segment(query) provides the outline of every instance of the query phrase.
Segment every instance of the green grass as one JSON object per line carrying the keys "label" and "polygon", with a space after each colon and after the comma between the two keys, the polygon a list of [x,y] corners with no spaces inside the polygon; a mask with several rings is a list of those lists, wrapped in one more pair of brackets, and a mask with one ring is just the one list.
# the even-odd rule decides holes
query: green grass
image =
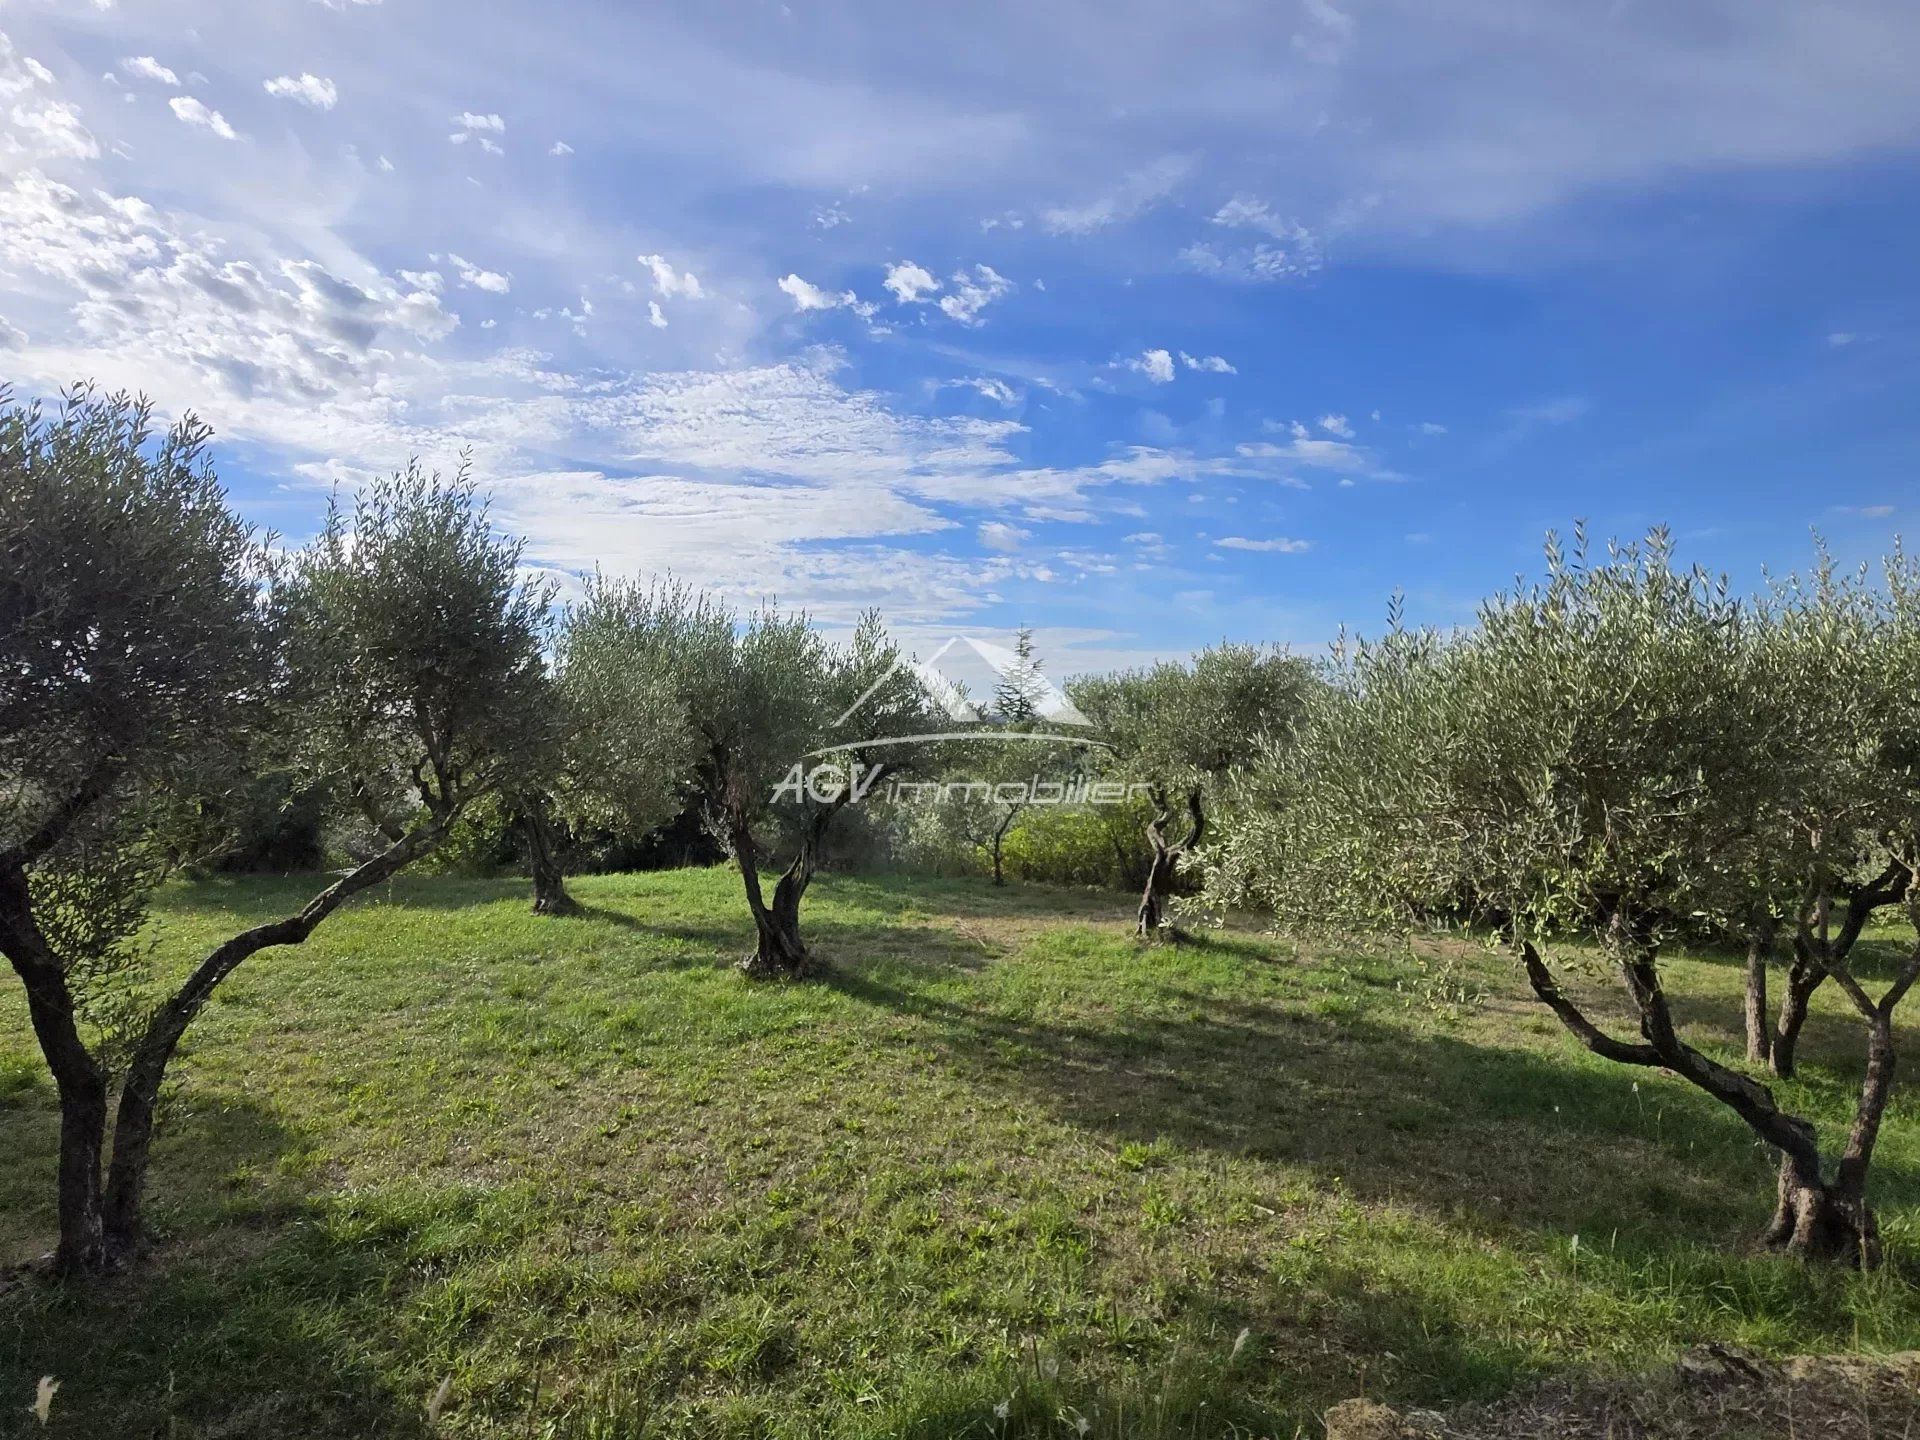
{"label": "green grass", "polygon": [[[750,940],[736,878],[717,870],[582,879],[583,919],[527,915],[524,882],[408,879],[331,921],[304,950],[262,954],[224,986],[175,1067],[152,1186],[162,1249],[136,1274],[64,1292],[33,1281],[0,1297],[0,1431],[20,1420],[40,1374],[62,1378],[50,1436],[1075,1435],[1295,1435],[1332,1401],[1359,1393],[1413,1405],[1492,1397],[1533,1378],[1636,1369],[1707,1338],[1781,1352],[1920,1345],[1920,1300],[1903,1266],[1870,1277],[1807,1271],[1752,1247],[1770,1205],[1772,1164],[1731,1115],[1666,1076],[1605,1065],[1571,1046],[1497,958],[1458,948],[1441,964],[1309,953],[1248,933],[1143,949],[1127,937],[1125,897],[980,884],[826,879],[808,899],[809,934],[835,967],[824,983],[756,987],[729,968]],[[0,1265],[50,1247],[54,1110],[16,989],[0,1013]],[[172,889],[156,920],[164,954],[180,956],[305,894],[300,882],[240,881]],[[1782,1092],[1832,1126],[1849,1111],[1859,1050],[1829,986],[1808,1031],[1805,1078]],[[1876,1196],[1893,1251],[1920,1253],[1920,1125],[1898,1097],[1883,1139]],[[1693,1031],[1733,1053],[1739,967],[1710,956],[1671,965]],[[444,1415],[430,1431],[424,1407],[450,1376]]]}

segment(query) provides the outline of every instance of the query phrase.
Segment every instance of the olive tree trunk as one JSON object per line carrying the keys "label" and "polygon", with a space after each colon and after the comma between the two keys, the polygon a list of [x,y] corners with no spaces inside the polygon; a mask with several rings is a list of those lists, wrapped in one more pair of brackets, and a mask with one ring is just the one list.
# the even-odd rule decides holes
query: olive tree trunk
{"label": "olive tree trunk", "polygon": [[24,869],[15,864],[0,868],[0,946],[26,986],[33,1025],[56,1085],[61,1115],[58,1173],[59,1242],[54,1257],[54,1270],[63,1275],[97,1273],[118,1267],[141,1249],[144,1239],[142,1205],[160,1089],[181,1038],[219,983],[246,959],[265,948],[301,944],[334,909],[355,894],[385,880],[444,838],[445,821],[412,832],[314,897],[299,913],[242,931],[216,948],[198,965],[181,988],[156,1010],[136,1043],[121,1082],[112,1132],[111,1158],[102,1174],[110,1094],[106,1074],[78,1034],[73,996],[62,967],[34,921]]}
{"label": "olive tree trunk", "polygon": [[1168,829],[1172,816],[1169,800],[1163,790],[1156,788],[1150,793],[1156,811],[1145,828],[1151,851],[1147,874],[1137,915],[1137,935],[1142,939],[1154,937],[1166,923],[1165,900],[1171,889],[1179,859],[1202,841],[1206,830],[1201,789],[1193,786],[1185,796],[1190,825],[1186,836],[1176,843],[1169,840]]}
{"label": "olive tree trunk", "polygon": [[1806,1118],[1781,1110],[1768,1087],[1718,1063],[1678,1038],[1662,986],[1650,927],[1616,916],[1611,936],[1626,988],[1640,1021],[1641,1042],[1627,1042],[1605,1034],[1563,994],[1531,942],[1522,942],[1521,953],[1532,989],[1577,1039],[1596,1054],[1626,1064],[1667,1069],[1729,1107],[1781,1156],[1776,1213],[1764,1236],[1767,1243],[1808,1260],[1834,1261],[1871,1269],[1883,1259],[1877,1222],[1865,1198],[1873,1151],[1893,1081],[1895,1067],[1891,1015],[1920,972],[1920,943],[1882,1000],[1871,1001],[1842,964],[1833,971],[1868,1024],[1868,1064],[1847,1146],[1830,1175],[1824,1167],[1814,1126]]}
{"label": "olive tree trunk", "polygon": [[529,866],[534,890],[533,913],[550,916],[569,916],[581,913],[581,907],[566,889],[561,833],[546,797],[532,797],[522,803],[522,814],[529,852]]}
{"label": "olive tree trunk", "polygon": [[756,928],[756,949],[741,962],[741,970],[750,977],[769,979],[803,979],[821,968],[803,940],[800,928],[800,904],[816,871],[820,845],[841,801],[821,808],[808,820],[794,857],[775,884],[771,900],[765,895],[758,864],[757,845],[745,817],[736,815],[730,823],[730,838]]}
{"label": "olive tree trunk", "polygon": [[1872,881],[1853,890],[1846,898],[1845,915],[1836,934],[1832,925],[1832,889],[1822,888],[1801,911],[1792,941],[1793,955],[1768,1056],[1772,1073],[1781,1078],[1792,1078],[1797,1061],[1797,1043],[1809,1012],[1811,997],[1836,969],[1843,969],[1864,927],[1876,911],[1900,898],[1912,877],[1904,864],[1896,859]]}
{"label": "olive tree trunk", "polygon": [[1003,864],[1005,837],[1024,805],[1010,805],[991,834],[989,844],[992,869],[992,884],[1000,888],[1005,884]]}
{"label": "olive tree trunk", "polygon": [[104,1149],[108,1094],[106,1076],[86,1047],[77,1028],[74,1003],[62,967],[33,919],[25,870],[16,863],[0,868],[0,945],[25,986],[31,1024],[55,1082],[60,1117],[57,1174],[58,1241],[53,1263],[58,1274],[98,1271],[107,1261],[101,1198],[101,1163]]}
{"label": "olive tree trunk", "polygon": [[1773,1036],[1768,1010],[1768,970],[1773,958],[1776,923],[1771,915],[1766,915],[1755,922],[1749,932],[1746,965],[1744,1013],[1747,1058],[1750,1063],[1765,1064],[1771,1060]]}

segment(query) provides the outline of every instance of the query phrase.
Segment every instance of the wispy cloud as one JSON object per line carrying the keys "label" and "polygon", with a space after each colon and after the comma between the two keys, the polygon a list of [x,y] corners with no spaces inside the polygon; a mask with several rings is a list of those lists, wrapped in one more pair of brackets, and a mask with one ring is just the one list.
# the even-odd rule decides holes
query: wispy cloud
{"label": "wispy cloud", "polygon": [[1111,191],[1079,204],[1054,206],[1041,211],[1041,225],[1052,234],[1083,236],[1130,219],[1162,201],[1193,173],[1196,162],[1193,156],[1173,155],[1131,172]]}
{"label": "wispy cloud", "polygon": [[981,310],[1013,292],[1013,283],[986,264],[976,264],[971,271],[956,272],[951,278],[952,292],[941,297],[938,303],[942,313],[964,325],[979,325]]}
{"label": "wispy cloud", "polygon": [[337,89],[333,81],[304,72],[297,77],[284,75],[263,82],[266,94],[290,100],[316,110],[327,111],[333,109],[338,99]]}
{"label": "wispy cloud", "polygon": [[170,68],[162,64],[152,56],[139,56],[123,59],[120,63],[121,72],[132,77],[151,81],[171,87],[178,87],[180,83],[178,75]]}
{"label": "wispy cloud", "polygon": [[1216,548],[1228,550],[1251,552],[1293,554],[1302,553],[1311,548],[1310,542],[1302,539],[1280,536],[1265,538],[1250,538],[1238,536],[1229,536],[1214,541]]}
{"label": "wispy cloud", "polygon": [[453,266],[462,285],[496,294],[508,294],[511,289],[511,279],[509,275],[487,269],[468,261],[458,254],[448,253],[447,262]]}
{"label": "wispy cloud", "polygon": [[221,139],[232,140],[237,138],[236,132],[220,112],[210,108],[197,98],[189,96],[171,98],[168,105],[177,118],[187,125],[208,130]]}

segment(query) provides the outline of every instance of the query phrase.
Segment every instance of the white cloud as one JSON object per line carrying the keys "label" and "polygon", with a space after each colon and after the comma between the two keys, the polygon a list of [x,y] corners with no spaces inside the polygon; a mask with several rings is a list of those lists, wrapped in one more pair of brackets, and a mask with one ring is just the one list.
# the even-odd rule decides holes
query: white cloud
{"label": "white cloud", "polygon": [[981,524],[978,528],[978,537],[982,545],[991,550],[1010,553],[1019,550],[1025,541],[1031,537],[1031,531],[1004,522],[990,521]]}
{"label": "white cloud", "polygon": [[1835,348],[1843,348],[1856,342],[1859,338],[1857,334],[1850,332],[1832,332],[1826,337],[1828,346]]}
{"label": "white cloud", "polygon": [[951,277],[953,292],[939,299],[939,309],[949,317],[965,325],[979,325],[979,312],[988,305],[1006,296],[1015,288],[1013,283],[986,264],[976,264],[971,274],[962,270]]}
{"label": "white cloud", "polygon": [[332,80],[304,73],[296,77],[283,75],[264,82],[263,88],[269,95],[290,100],[317,110],[328,111],[334,107],[338,100],[337,88]]}
{"label": "white cloud", "polygon": [[178,76],[172,69],[162,64],[152,56],[137,56],[120,60],[120,69],[124,74],[177,88],[180,83]]}
{"label": "white cloud", "polygon": [[1172,550],[1160,533],[1152,531],[1141,531],[1131,533],[1123,537],[1123,543],[1134,548],[1134,569],[1150,569],[1153,562],[1165,560],[1171,556]]}
{"label": "white cloud", "polygon": [[650,271],[655,288],[662,298],[675,298],[704,299],[704,291],[698,278],[690,272],[677,270],[662,256],[655,253],[637,256],[638,261]]}
{"label": "white cloud", "polygon": [[443,338],[457,324],[430,284],[410,285],[371,271],[351,281],[314,261],[284,259],[261,263],[233,257],[192,223],[177,224],[137,198],[70,188],[33,171],[0,188],[0,270],[29,273],[68,301],[72,327],[60,338],[46,337],[27,355],[31,376],[43,382],[82,373],[151,393],[164,408],[212,411],[271,409],[295,427],[315,424],[315,402],[369,385],[408,345]]}
{"label": "white cloud", "polygon": [[1321,416],[1317,422],[1321,430],[1342,439],[1351,439],[1355,433],[1345,414],[1330,413]]}
{"label": "white cloud", "polygon": [[1131,218],[1156,204],[1170,194],[1193,170],[1195,162],[1190,156],[1169,156],[1128,175],[1113,192],[1077,206],[1055,207],[1041,211],[1041,224],[1053,234],[1084,235]]}
{"label": "white cloud", "polygon": [[1236,367],[1219,355],[1196,357],[1183,351],[1178,355],[1182,363],[1190,370],[1224,374],[1237,374]]}
{"label": "white cloud", "polygon": [[24,349],[29,341],[25,332],[10,324],[4,317],[0,317],[0,350],[13,349]]}
{"label": "white cloud", "polygon": [[383,173],[393,173],[396,167],[386,155],[380,155],[377,161],[377,168]]}
{"label": "white cloud", "polygon": [[505,294],[511,291],[511,279],[509,275],[485,269],[470,262],[456,254],[448,253],[446,259],[454,268],[462,284],[490,293]]}
{"label": "white cloud", "polygon": [[777,282],[779,290],[791,297],[798,311],[826,310],[850,301],[854,298],[852,291],[844,292],[838,296],[829,293],[803,279],[796,274],[790,273]]}
{"label": "white cloud", "polygon": [[1182,264],[1202,274],[1247,283],[1275,282],[1313,273],[1325,263],[1319,239],[1299,223],[1276,215],[1267,203],[1247,195],[1237,195],[1217,209],[1210,224],[1230,230],[1252,230],[1268,238],[1249,244],[1194,242],[1178,253]]}
{"label": "white cloud", "polygon": [[984,397],[1008,408],[1016,407],[1022,398],[1021,394],[1004,381],[994,377],[976,376],[957,378],[945,383],[950,386],[971,388]]}
{"label": "white cloud", "polygon": [[101,153],[97,140],[81,119],[77,105],[41,93],[55,82],[52,73],[34,57],[17,55],[9,36],[0,30],[0,102],[12,101],[5,118],[11,123],[0,126],[0,160],[19,154],[32,159],[94,159]]}
{"label": "white cloud", "polygon": [[211,109],[195,97],[183,96],[170,99],[169,106],[177,118],[188,125],[207,129],[222,139],[233,140],[237,138],[236,132],[219,111]]}
{"label": "white cloud", "polygon": [[871,302],[862,302],[852,289],[836,293],[826,291],[801,278],[796,274],[790,273],[776,283],[779,289],[793,300],[797,311],[803,312],[847,308],[870,322],[877,309]]}
{"label": "white cloud", "polygon": [[451,122],[467,133],[490,132],[497,134],[503,134],[506,128],[505,122],[500,115],[492,113],[480,114],[464,111],[452,117]]}
{"label": "white cloud", "polygon": [[80,119],[78,107],[68,102],[43,99],[16,104],[11,111],[12,133],[0,136],[0,154],[19,146],[33,156],[56,159],[94,159],[100,155],[98,143]]}
{"label": "white cloud", "polygon": [[[542,356],[508,349],[469,361],[421,353],[458,323],[441,302],[470,262],[443,254],[440,267],[387,276],[357,262],[350,270],[230,249],[193,218],[175,220],[140,202],[27,176],[0,190],[0,275],[33,275],[35,292],[69,306],[73,328],[9,365],[24,383],[53,384],[79,373],[149,390],[164,409],[199,408],[226,438],[273,448],[287,473],[350,484],[417,454],[447,458],[469,444],[494,493],[501,525],[531,537],[530,562],[575,571],[598,564],[615,573],[668,569],[746,601],[771,592],[836,624],[877,603],[898,623],[949,622],[993,602],[1009,582],[1042,583],[1036,567],[1003,550],[966,558],[888,544],[885,537],[1005,524],[1008,543],[1023,525],[994,510],[1088,520],[1113,511],[1089,498],[1104,487],[1149,485],[1222,473],[1265,473],[1262,463],[1133,447],[1088,466],[1022,469],[1009,445],[1025,428],[1011,419],[905,414],[880,396],[843,385],[838,353],[824,348],[787,363],[678,373],[572,372]],[[556,452],[579,457],[564,474],[542,468]],[[1094,559],[1054,571],[1100,573]]]}
{"label": "white cloud", "polygon": [[1222,247],[1196,241],[1179,252],[1181,262],[1199,274],[1246,283],[1270,283],[1294,278],[1320,270],[1324,264],[1316,241],[1304,230],[1296,247],[1289,248],[1261,242],[1251,247]]}
{"label": "white cloud", "polygon": [[569,156],[575,153],[573,147],[563,140],[556,140],[547,152],[550,156],[561,157]]}
{"label": "white cloud", "polygon": [[914,262],[906,261],[889,265],[883,283],[884,287],[894,295],[900,304],[926,303],[931,294],[941,288],[941,282],[928,271]]}
{"label": "white cloud", "polygon": [[658,301],[649,300],[648,305],[649,324],[655,328],[667,328],[669,323],[666,318]]}
{"label": "white cloud", "polygon": [[1230,536],[1214,541],[1217,548],[1250,552],[1296,554],[1310,549],[1310,541],[1288,537],[1275,537],[1263,539],[1255,539],[1237,536]]}
{"label": "white cloud", "polygon": [[1417,428],[1422,435],[1431,436],[1437,436],[1447,434],[1449,429],[1446,425],[1435,422],[1421,422]]}
{"label": "white cloud", "polygon": [[1882,503],[1859,506],[1836,506],[1837,513],[1864,518],[1885,518],[1892,515],[1896,509],[1895,505]]}
{"label": "white cloud", "polygon": [[1173,357],[1166,349],[1149,349],[1142,352],[1140,356],[1125,361],[1126,367],[1144,375],[1152,382],[1158,384],[1170,383],[1175,377]]}
{"label": "white cloud", "polygon": [[1236,446],[1236,453],[1245,459],[1268,462],[1281,466],[1329,471],[1337,474],[1382,479],[1399,479],[1392,471],[1382,468],[1367,450],[1346,441],[1308,438],[1303,427],[1296,424],[1291,427],[1291,437],[1286,443],[1248,442]]}

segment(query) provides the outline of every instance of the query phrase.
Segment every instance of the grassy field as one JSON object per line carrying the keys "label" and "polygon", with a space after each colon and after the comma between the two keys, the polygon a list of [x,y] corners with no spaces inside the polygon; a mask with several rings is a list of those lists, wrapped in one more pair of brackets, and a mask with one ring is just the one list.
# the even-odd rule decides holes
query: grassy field
{"label": "grassy field", "polygon": [[[1573,1048],[1498,958],[1461,948],[1448,960],[1305,953],[1250,932],[1144,949],[1128,938],[1126,897],[980,884],[826,879],[809,898],[810,934],[835,969],[821,984],[755,987],[728,968],[751,938],[735,877],[713,870],[581,879],[582,919],[532,918],[523,881],[406,880],[328,924],[305,950],[262,955],[226,984],[176,1067],[153,1185],[163,1249],[139,1272],[89,1290],[23,1284],[0,1296],[0,1433],[21,1422],[39,1375],[62,1379],[48,1435],[137,1437],[808,1435],[1313,1435],[1326,1404],[1359,1393],[1410,1405],[1487,1398],[1539,1377],[1637,1369],[1708,1338],[1780,1352],[1920,1345],[1920,1300],[1904,1265],[1873,1276],[1808,1272],[1752,1248],[1769,1206],[1773,1166],[1733,1117],[1668,1077],[1609,1066]],[[12,984],[0,1015],[0,1265],[50,1247],[53,1100]],[[298,882],[198,884],[169,891],[156,926],[174,956],[305,894]],[[1788,1097],[1832,1124],[1849,1109],[1858,1048],[1828,986]],[[1920,1122],[1898,1097],[1883,1140],[1877,1195],[1891,1252],[1920,1255]],[[1673,965],[1696,1028],[1733,1050],[1739,971],[1711,956]],[[428,1400],[450,1378],[437,1425]]]}

